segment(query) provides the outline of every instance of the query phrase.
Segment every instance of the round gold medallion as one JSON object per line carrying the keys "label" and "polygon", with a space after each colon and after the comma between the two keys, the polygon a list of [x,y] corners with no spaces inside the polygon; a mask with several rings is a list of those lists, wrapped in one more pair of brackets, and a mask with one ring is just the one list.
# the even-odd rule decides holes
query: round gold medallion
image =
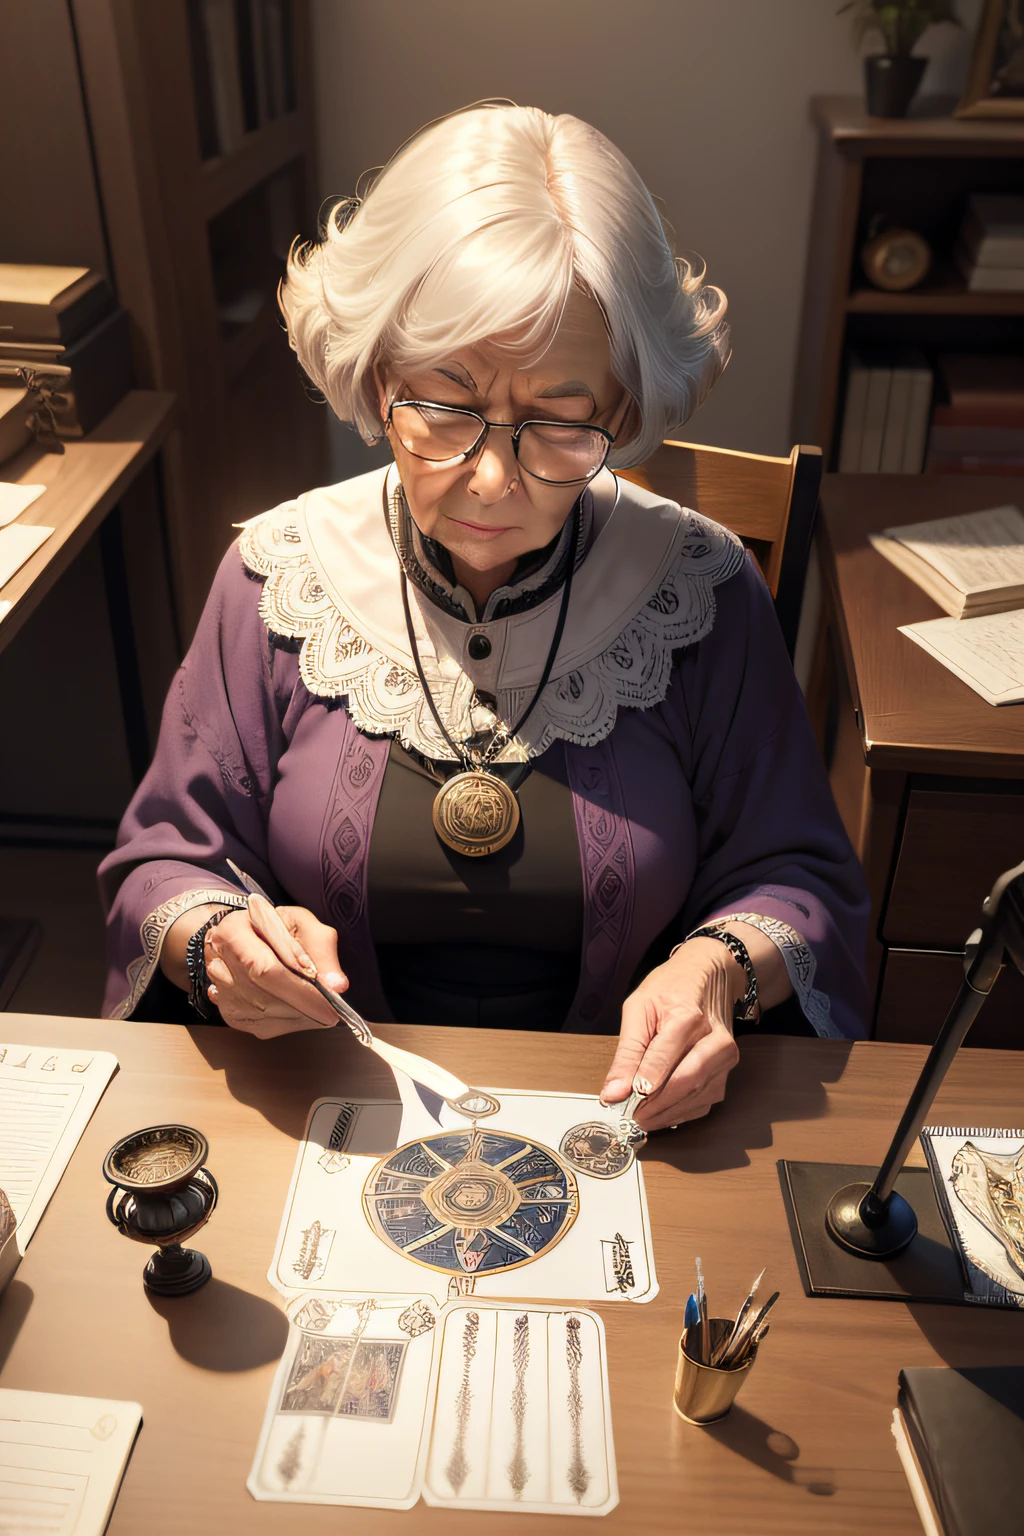
{"label": "round gold medallion", "polygon": [[512,839],[519,824],[520,810],[515,794],[498,775],[480,768],[458,773],[444,783],[436,795],[433,807],[433,821],[436,832],[443,842],[454,851],[469,857],[483,856],[499,851]]}

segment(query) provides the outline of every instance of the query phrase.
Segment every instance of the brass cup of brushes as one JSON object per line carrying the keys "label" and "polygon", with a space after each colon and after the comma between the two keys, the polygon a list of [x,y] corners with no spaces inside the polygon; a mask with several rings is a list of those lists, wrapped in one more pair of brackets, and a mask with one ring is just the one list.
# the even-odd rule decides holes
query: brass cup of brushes
{"label": "brass cup of brushes", "polygon": [[[687,1346],[699,1348],[700,1326],[684,1329],[679,1344],[673,1401],[677,1413],[689,1423],[700,1425],[712,1423],[724,1417],[728,1413],[756,1358],[757,1345],[751,1347],[740,1365],[729,1369],[703,1364],[688,1351]],[[734,1318],[715,1318],[708,1319],[712,1357],[732,1332],[735,1325]],[[699,1337],[695,1346],[694,1333]]]}

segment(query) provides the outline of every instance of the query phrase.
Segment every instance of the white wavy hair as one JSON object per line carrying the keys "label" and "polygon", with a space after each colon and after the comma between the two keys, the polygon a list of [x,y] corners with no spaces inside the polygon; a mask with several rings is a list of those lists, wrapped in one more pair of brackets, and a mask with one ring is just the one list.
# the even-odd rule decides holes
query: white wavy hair
{"label": "white wavy hair", "polygon": [[363,198],[342,199],[328,214],[320,243],[293,246],[279,298],[292,345],[303,368],[342,420],[352,423],[368,442],[379,437],[381,427],[374,373],[378,361],[416,369],[435,367],[458,349],[487,340],[530,362],[540,357],[554,336],[572,285],[595,298],[609,333],[612,369],[634,402],[622,440],[609,458],[613,468],[639,463],[701,404],[729,359],[725,294],[704,282],[703,264],[677,257],[653,199],[628,159],[596,129],[571,116],[510,105],[489,104],[465,109],[425,128],[398,151]]}

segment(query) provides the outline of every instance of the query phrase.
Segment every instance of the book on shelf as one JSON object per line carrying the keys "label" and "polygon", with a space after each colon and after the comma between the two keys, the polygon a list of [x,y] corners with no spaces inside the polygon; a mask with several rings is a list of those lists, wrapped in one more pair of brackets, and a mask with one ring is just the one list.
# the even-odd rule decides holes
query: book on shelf
{"label": "book on shelf", "polygon": [[964,278],[968,292],[1014,292],[1024,290],[1024,265],[1017,267],[999,267],[982,265],[974,263],[959,244],[954,251],[954,260]]}
{"label": "book on shelf", "polygon": [[891,528],[869,536],[873,547],[925,591],[936,603],[955,619],[1002,612],[1024,606],[1024,516],[1016,506],[1008,505],[982,511]]}
{"label": "book on shelf", "polygon": [[920,473],[923,463],[933,382],[932,373],[923,354],[910,348],[871,354],[851,353],[847,379],[846,400],[840,439],[839,468],[840,473]]}
{"label": "book on shelf", "polygon": [[1024,197],[1018,195],[976,194],[969,199],[966,213],[954,251],[954,258],[970,292],[1007,292],[1024,290]]}
{"label": "book on shelf", "polygon": [[966,258],[973,266],[1001,269],[1024,269],[1024,195],[974,194],[969,198],[960,236],[960,246]]}
{"label": "book on shelf", "polygon": [[41,343],[16,342],[0,339],[0,383],[27,383],[27,376],[34,376],[48,394],[59,437],[79,437],[92,430],[134,385],[128,314],[119,307],[68,347],[55,342]]}
{"label": "book on shelf", "polygon": [[926,466],[929,472],[1020,474],[1024,469],[1024,358],[1005,355],[950,354],[939,357],[938,374],[949,403],[937,404],[933,414]]}
{"label": "book on shelf", "polygon": [[101,273],[87,268],[0,263],[0,340],[9,341],[72,343],[114,307],[115,301],[109,285]]}
{"label": "book on shelf", "polygon": [[205,160],[232,153],[246,135],[295,107],[290,6],[283,0],[188,0],[187,13],[190,55],[201,158]]}
{"label": "book on shelf", "polygon": [[1024,1369],[1011,1365],[949,1368],[910,1368],[900,1371],[898,1401],[892,1428],[898,1453],[926,1536],[1001,1536],[1020,1529],[1019,1458],[1024,1456]]}

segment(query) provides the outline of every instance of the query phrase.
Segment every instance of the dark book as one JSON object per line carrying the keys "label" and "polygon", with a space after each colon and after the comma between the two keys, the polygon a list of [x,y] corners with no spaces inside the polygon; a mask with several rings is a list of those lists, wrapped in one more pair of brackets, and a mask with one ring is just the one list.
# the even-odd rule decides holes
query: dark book
{"label": "dark book", "polygon": [[256,31],[250,0],[235,0],[235,25],[238,48],[239,68],[244,128],[247,133],[257,130],[261,124],[258,75]]}
{"label": "dark book", "polygon": [[202,0],[188,0],[187,9],[188,38],[200,155],[203,160],[218,157],[220,150],[205,24]]}
{"label": "dark book", "polygon": [[986,405],[1004,410],[1024,404],[1024,357],[1011,354],[999,355],[947,354],[939,358],[939,371],[952,406],[968,406],[976,409]]}
{"label": "dark book", "polygon": [[[114,295],[100,272],[78,268],[37,267],[14,264],[0,264],[0,341],[71,344],[114,307]],[[66,273],[67,281],[62,283],[61,272]]]}
{"label": "dark book", "polygon": [[[899,1374],[899,1418],[894,1430],[904,1467],[924,1522],[928,1505],[941,1536],[989,1536],[1021,1530],[1019,1468],[1024,1457],[1024,1367],[906,1369]],[[902,1426],[911,1453],[909,1460],[899,1439]],[[926,1499],[915,1487],[915,1468]]]}
{"label": "dark book", "polygon": [[18,370],[32,370],[50,394],[58,433],[62,437],[79,437],[92,430],[133,386],[133,375],[128,314],[118,308],[73,345],[19,343],[0,340],[0,381],[17,378]]}

